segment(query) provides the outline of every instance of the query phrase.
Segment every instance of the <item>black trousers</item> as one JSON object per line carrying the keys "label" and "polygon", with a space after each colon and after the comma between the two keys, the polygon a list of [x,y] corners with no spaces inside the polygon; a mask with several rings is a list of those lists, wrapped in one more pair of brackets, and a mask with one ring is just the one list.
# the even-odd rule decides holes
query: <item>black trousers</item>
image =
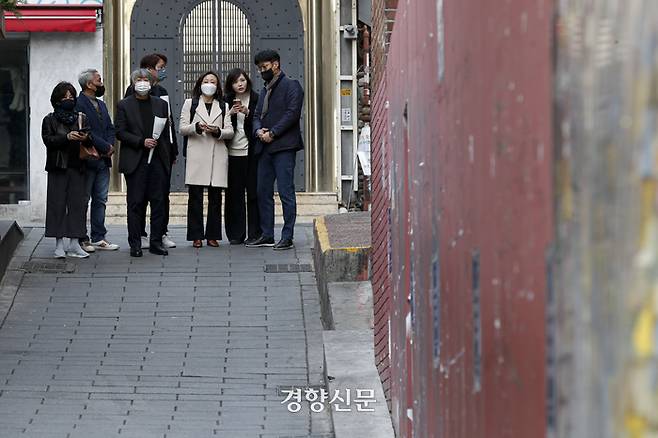
{"label": "black trousers", "polygon": [[[168,233],[169,218],[170,208],[170,201],[169,196],[171,188],[171,179],[169,175],[165,180],[166,188],[166,195],[164,201],[164,209],[165,213],[164,224],[164,234]],[[141,236],[148,236],[146,229],[146,219],[147,203],[144,203],[141,219]]]}
{"label": "black trousers", "polygon": [[[221,212],[221,194],[222,188],[218,187],[209,187],[194,185],[188,185],[188,191],[187,228],[187,241],[208,239],[209,240],[221,240],[222,236],[221,229],[222,225]],[[205,187],[208,189],[208,208],[205,233],[204,232],[203,209],[203,196]]]}
{"label": "black trousers", "polygon": [[85,174],[78,169],[67,169],[63,170],[48,171],[46,215],[45,237],[66,238],[83,238],[86,234],[86,212],[88,199],[86,189]]}
{"label": "black trousers", "polygon": [[[224,213],[227,238],[231,241],[244,241],[246,235],[250,240],[261,236],[260,220],[257,196],[257,180],[258,162],[257,157],[245,157],[229,156],[228,177],[228,186],[226,192],[226,199]],[[247,197],[245,206],[245,190]]]}
{"label": "black trousers", "polygon": [[143,214],[147,201],[151,205],[151,215],[150,219],[151,229],[150,240],[151,244],[161,244],[165,226],[165,199],[167,195],[167,182],[169,175],[161,161],[156,159],[152,160],[151,164],[147,164],[147,153],[134,172],[125,176],[127,187],[128,239],[131,248],[141,248],[142,222]]}

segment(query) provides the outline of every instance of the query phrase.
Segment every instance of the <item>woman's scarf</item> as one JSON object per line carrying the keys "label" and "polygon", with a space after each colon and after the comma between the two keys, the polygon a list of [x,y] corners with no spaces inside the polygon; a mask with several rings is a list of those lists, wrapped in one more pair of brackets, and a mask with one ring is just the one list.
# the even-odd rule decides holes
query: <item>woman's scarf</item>
{"label": "woman's scarf", "polygon": [[68,111],[63,109],[59,104],[54,107],[54,114],[57,120],[67,126],[74,124],[77,120],[77,112],[73,110]]}

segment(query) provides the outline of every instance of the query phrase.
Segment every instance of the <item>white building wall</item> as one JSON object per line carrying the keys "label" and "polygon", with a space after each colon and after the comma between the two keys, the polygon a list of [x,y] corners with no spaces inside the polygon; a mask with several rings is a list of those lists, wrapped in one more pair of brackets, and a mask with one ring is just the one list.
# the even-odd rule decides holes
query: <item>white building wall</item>
{"label": "white building wall", "polygon": [[77,75],[86,68],[95,68],[102,73],[103,61],[103,43],[102,28],[93,33],[34,33],[30,34],[29,55],[29,93],[30,111],[29,144],[30,199],[17,205],[0,205],[0,219],[8,219],[17,220],[21,225],[40,224],[45,222],[47,175],[44,169],[46,157],[45,148],[41,138],[41,126],[43,118],[52,111],[50,95],[55,85],[60,81],[69,81],[79,90]]}

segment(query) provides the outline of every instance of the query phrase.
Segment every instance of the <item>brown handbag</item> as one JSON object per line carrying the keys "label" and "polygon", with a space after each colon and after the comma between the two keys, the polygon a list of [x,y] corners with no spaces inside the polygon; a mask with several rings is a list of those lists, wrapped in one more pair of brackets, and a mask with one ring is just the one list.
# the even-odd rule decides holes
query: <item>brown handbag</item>
{"label": "brown handbag", "polygon": [[[93,145],[89,146],[86,146],[80,141],[79,158],[82,160],[99,159],[100,157],[99,153]],[[78,127],[81,131],[83,127],[83,113],[79,112],[78,115]]]}

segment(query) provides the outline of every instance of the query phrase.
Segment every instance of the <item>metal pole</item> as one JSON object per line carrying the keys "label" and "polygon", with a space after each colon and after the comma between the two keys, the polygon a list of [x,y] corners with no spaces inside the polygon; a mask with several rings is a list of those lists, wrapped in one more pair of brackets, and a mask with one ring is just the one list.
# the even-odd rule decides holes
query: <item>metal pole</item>
{"label": "metal pole", "polygon": [[[130,19],[135,0],[113,0],[104,2],[104,15],[105,19],[104,34],[104,63],[103,67],[106,85],[109,91],[105,98],[110,113],[114,116],[117,102],[122,99],[125,90],[129,83],[130,65]],[[113,157],[113,164],[110,182],[110,191],[123,191],[123,179],[118,171],[118,152]]]}
{"label": "metal pole", "polygon": [[334,33],[332,29],[336,22],[336,11],[334,2],[328,2],[321,0],[299,0],[304,20],[305,34],[304,38],[305,44],[305,142],[306,146],[305,151],[305,174],[306,190],[312,192],[336,192],[336,166],[335,141],[333,134],[334,122],[330,121],[334,116],[335,106],[333,92],[336,73],[332,67],[333,63],[329,61],[323,65],[323,60],[334,59],[336,47],[330,46],[328,52],[322,48],[323,36],[330,39]]}
{"label": "metal pole", "polygon": [[[104,99],[108,107],[110,114],[114,117],[118,94],[115,92],[119,86],[117,80],[117,68],[116,49],[118,40],[121,36],[120,28],[117,23],[120,19],[121,0],[117,2],[111,1],[105,1],[103,5],[103,15],[104,19],[103,38],[104,55],[103,60],[103,78],[106,88],[110,92],[105,95]],[[118,172],[118,159],[113,157],[113,166],[111,170],[110,191],[120,191],[121,187],[120,176]],[[114,149],[118,149],[116,143]],[[118,153],[114,155],[118,158]]]}

